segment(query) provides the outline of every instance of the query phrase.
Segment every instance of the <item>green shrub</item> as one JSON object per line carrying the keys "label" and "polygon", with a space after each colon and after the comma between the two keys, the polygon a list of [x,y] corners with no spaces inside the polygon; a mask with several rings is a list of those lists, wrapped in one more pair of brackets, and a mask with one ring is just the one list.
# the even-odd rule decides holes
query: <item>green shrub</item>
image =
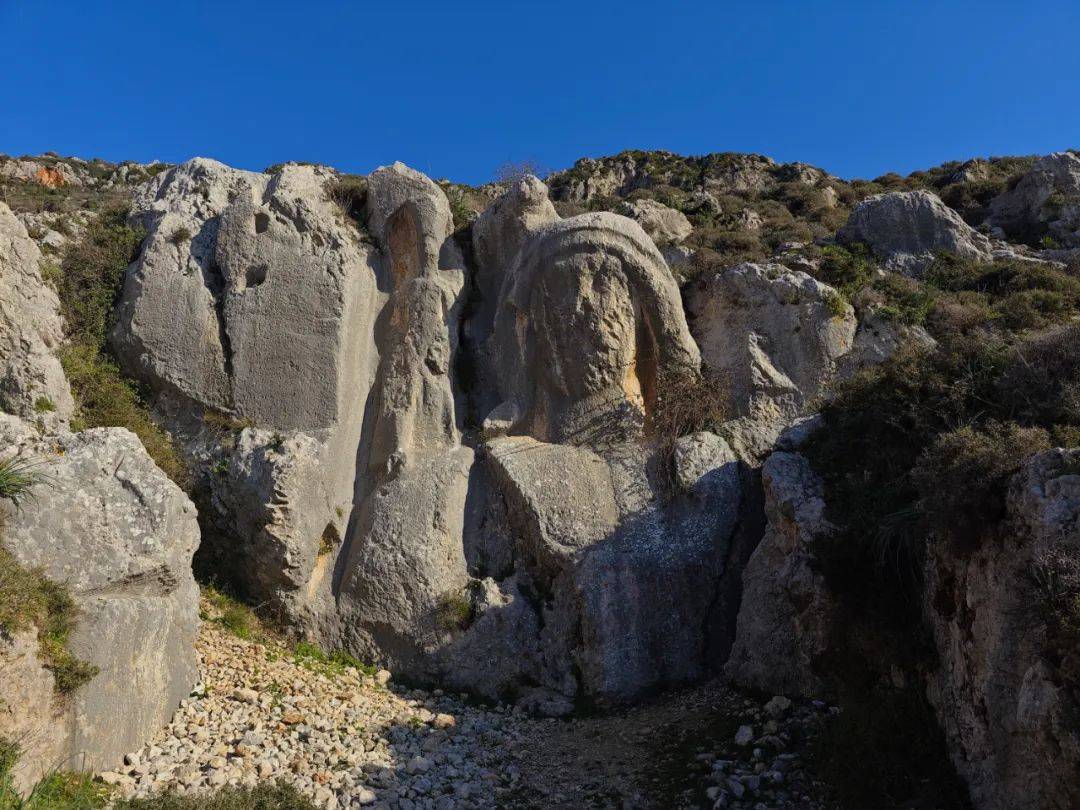
{"label": "green shrub", "polygon": [[92,774],[86,773],[58,771],[51,774],[37,783],[25,799],[16,799],[12,806],[12,810],[93,810],[108,806],[111,790],[101,783],[94,781]]}
{"label": "green shrub", "polygon": [[39,650],[44,664],[53,674],[55,691],[63,694],[70,693],[94,677],[98,671],[94,666],[75,658],[67,648],[68,639],[75,622],[77,611],[73,600],[66,587],[50,580],[39,571],[23,569],[8,551],[0,547],[0,630],[9,635],[33,626],[37,629]]}
{"label": "green shrub", "polygon": [[983,263],[949,254],[940,254],[927,270],[923,280],[931,287],[949,293],[973,293],[983,296],[991,310],[990,318],[999,319],[1001,327],[1014,331],[1040,329],[1069,319],[1080,310],[1080,279],[1051,265],[1017,260],[1005,260]]}
{"label": "green shrub", "polygon": [[54,412],[56,408],[54,402],[47,396],[43,395],[36,398],[34,405],[35,412],[40,413]]}
{"label": "green shrub", "polygon": [[46,462],[42,459],[20,456],[16,455],[0,460],[0,497],[9,499],[18,508],[23,501],[33,496],[33,491],[36,486],[48,482],[48,478],[44,468]]}
{"label": "green shrub", "polygon": [[113,307],[121,289],[125,270],[136,255],[143,233],[127,224],[127,209],[111,208],[103,211],[88,227],[82,239],[69,246],[64,256],[57,289],[69,342],[60,349],[60,358],[78,406],[71,426],[76,430],[97,427],[126,427],[137,435],[151,457],[168,476],[186,490],[190,489],[189,473],[169,435],[151,420],[148,409],[132,383],[124,377],[118,366],[106,353],[106,336],[113,323]]}
{"label": "green shrub", "polygon": [[822,410],[827,427],[815,435],[807,450],[812,466],[823,478],[829,517],[841,530],[820,542],[816,556],[832,588],[850,599],[859,611],[872,612],[883,622],[905,626],[916,620],[912,595],[919,587],[925,529],[918,507],[919,492],[911,473],[924,449],[955,425],[977,422],[1006,362],[1005,348],[987,341],[972,341],[949,352],[902,351],[884,365],[864,371],[838,389],[835,399]]}
{"label": "green shrub", "polygon": [[449,203],[455,230],[459,230],[467,226],[475,216],[475,212],[469,207],[464,190],[459,187],[451,185],[446,185],[444,189]]}
{"label": "green shrub", "polygon": [[293,659],[295,663],[312,671],[329,676],[336,676],[341,674],[347,669],[355,669],[367,675],[374,675],[377,670],[372,666],[365,664],[344,650],[336,650],[328,654],[316,645],[305,640],[297,643],[294,649]]}
{"label": "green shrub", "polygon": [[212,585],[203,585],[201,595],[212,610],[201,617],[205,620],[215,622],[239,638],[261,640],[264,634],[261,624],[253,609],[226,592]]}
{"label": "green shrub", "polygon": [[935,306],[936,298],[933,291],[911,278],[895,273],[886,273],[872,280],[872,290],[880,296],[883,303],[882,314],[906,325],[924,325]]}
{"label": "green shrub", "polygon": [[101,212],[88,226],[82,238],[68,246],[61,264],[58,293],[68,337],[73,341],[100,348],[104,346],[108,328],[112,325],[111,314],[122,285],[125,270],[136,254],[144,233],[127,224],[127,208],[110,208]]}
{"label": "green shrub", "polygon": [[1080,326],[1071,325],[1019,343],[1010,336],[987,332],[954,338],[934,351],[902,351],[882,366],[862,372],[837,390],[835,399],[822,409],[826,425],[806,448],[813,467],[823,478],[829,517],[841,530],[820,542],[817,551],[818,563],[834,589],[859,608],[908,631],[920,622],[915,607],[925,544],[945,537],[969,545],[992,533],[1002,513],[1005,483],[1026,456],[1050,446],[1050,436],[1057,442],[1080,437]]}
{"label": "green shrub", "polygon": [[239,787],[227,786],[212,793],[189,796],[180,796],[174,793],[164,793],[145,798],[119,801],[113,805],[114,810],[316,810],[316,805],[292,786],[282,781],[265,783],[250,787]]}
{"label": "green shrub", "polygon": [[1010,351],[1008,360],[996,382],[991,401],[999,404],[1002,414],[1010,415],[1022,424],[1042,426],[1053,432],[1070,427],[1080,427],[1080,325],[1073,324],[1056,329],[1025,341]]}
{"label": "green shrub", "polygon": [[436,606],[436,622],[439,627],[450,632],[461,631],[468,628],[474,620],[474,608],[467,589],[460,589],[442,595],[439,599]]}
{"label": "green shrub", "polygon": [[822,256],[822,263],[816,275],[819,280],[833,287],[848,300],[852,299],[857,292],[870,283],[873,269],[873,258],[868,248],[859,242],[847,246],[835,245],[826,245],[821,248]]}
{"label": "green shrub", "polygon": [[922,453],[912,471],[912,476],[919,493],[918,507],[930,531],[963,544],[972,544],[1004,516],[1004,497],[1009,477],[1018,471],[1025,457],[1050,448],[1048,432],[1041,428],[1023,428],[1015,423],[990,420],[981,429],[969,425],[938,435]]}
{"label": "green shrub", "polygon": [[1032,560],[1029,572],[1039,601],[1037,606],[1047,626],[1047,652],[1070,688],[1074,690],[1080,688],[1080,555],[1075,548],[1060,546],[1041,552]]}
{"label": "green shrub", "polygon": [[124,377],[117,364],[98,349],[85,343],[73,342],[61,348],[60,358],[78,407],[71,426],[76,430],[98,427],[125,427],[136,434],[151,457],[167,476],[187,492],[191,489],[190,473],[172,438],[150,418],[149,410],[132,383]]}

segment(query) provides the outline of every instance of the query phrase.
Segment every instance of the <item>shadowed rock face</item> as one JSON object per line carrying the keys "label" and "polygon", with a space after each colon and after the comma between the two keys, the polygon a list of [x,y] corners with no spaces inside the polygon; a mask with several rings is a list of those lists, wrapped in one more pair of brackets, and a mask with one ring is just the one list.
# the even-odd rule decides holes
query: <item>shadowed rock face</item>
{"label": "shadowed rock face", "polygon": [[1027,806],[1066,808],[1080,805],[1080,783],[1069,777],[1080,765],[1080,742],[1075,731],[1076,701],[1050,652],[1046,597],[1037,584],[1065,572],[1052,566],[1077,558],[1080,546],[1080,451],[1057,449],[1031,456],[1010,483],[1007,499],[1009,522],[1001,538],[984,544],[968,558],[944,544],[933,544],[926,565],[927,593],[933,595],[924,608],[942,664],[930,676],[927,693],[945,733],[956,769],[969,785],[975,806],[999,809]]}
{"label": "shadowed rock face", "polygon": [[702,349],[703,364],[728,381],[735,418],[726,426],[739,451],[754,459],[768,455],[781,431],[822,397],[836,376],[840,360],[851,351],[856,330],[854,310],[830,287],[802,272],[779,265],[746,263],[708,276],[687,294],[687,308],[692,330]]}
{"label": "shadowed rock face", "polygon": [[[161,176],[138,195],[136,213],[151,229],[141,258],[129,271],[114,344],[129,368],[160,392],[158,409],[187,438],[190,454],[218,470],[203,480],[211,495],[207,539],[258,601],[269,602],[297,630],[418,677],[444,681],[495,698],[519,698],[545,711],[561,711],[581,697],[615,702],[705,674],[719,619],[714,605],[741,502],[742,478],[738,463],[724,441],[707,433],[684,451],[674,492],[644,431],[661,372],[696,373],[701,359],[683,316],[677,285],[650,237],[632,220],[606,212],[559,220],[542,183],[530,176],[515,184],[472,225],[474,266],[466,267],[444,193],[430,179],[398,163],[368,177],[364,239],[329,206],[324,170],[289,166],[271,178],[196,159]],[[250,422],[229,446],[186,415],[209,408]],[[178,228],[193,234],[189,245],[173,236]]]}

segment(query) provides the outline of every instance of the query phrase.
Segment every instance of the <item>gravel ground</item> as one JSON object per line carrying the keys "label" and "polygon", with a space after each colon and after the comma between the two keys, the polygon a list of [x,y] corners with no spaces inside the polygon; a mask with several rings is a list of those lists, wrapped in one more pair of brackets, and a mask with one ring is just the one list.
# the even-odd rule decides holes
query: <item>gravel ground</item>
{"label": "gravel ground", "polygon": [[822,705],[789,705],[782,698],[766,703],[733,693],[718,682],[664,696],[634,709],[563,720],[529,718],[506,707],[478,705],[460,696],[397,687],[386,670],[374,674],[295,653],[280,646],[237,638],[212,621],[203,623],[196,648],[203,680],[154,742],[128,756],[123,768],[99,775],[125,798],[169,790],[184,794],[208,791],[225,784],[249,785],[279,778],[292,783],[321,807],[338,808],[640,807],[827,808],[823,787],[813,782],[800,762],[799,749],[828,710]]}

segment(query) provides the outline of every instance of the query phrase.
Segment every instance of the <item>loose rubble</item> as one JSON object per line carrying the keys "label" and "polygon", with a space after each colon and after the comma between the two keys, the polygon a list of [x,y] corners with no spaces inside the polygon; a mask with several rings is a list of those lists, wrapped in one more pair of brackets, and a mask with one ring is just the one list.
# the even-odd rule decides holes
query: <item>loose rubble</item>
{"label": "loose rubble", "polygon": [[[163,732],[151,744],[127,755],[121,768],[98,775],[123,798],[172,791],[182,795],[208,792],[226,785],[247,785],[283,779],[329,810],[369,807],[394,809],[585,806],[678,807],[823,807],[821,786],[812,782],[799,758],[798,747],[825,712],[824,704],[793,704],[780,696],[764,703],[737,695],[718,683],[666,695],[644,706],[608,714],[564,720],[534,718],[504,706],[484,706],[438,690],[411,690],[396,684],[387,670],[374,672],[301,656],[273,642],[261,643],[236,637],[214,622],[205,622],[196,641],[201,680]],[[715,733],[730,726],[739,734]]]}

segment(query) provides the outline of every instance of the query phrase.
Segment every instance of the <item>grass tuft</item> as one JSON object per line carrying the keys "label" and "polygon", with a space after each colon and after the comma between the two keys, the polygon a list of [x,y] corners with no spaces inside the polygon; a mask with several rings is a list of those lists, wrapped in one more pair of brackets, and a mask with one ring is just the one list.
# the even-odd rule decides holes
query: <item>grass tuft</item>
{"label": "grass tuft", "polygon": [[47,483],[48,478],[43,469],[45,462],[41,459],[16,455],[0,460],[0,497],[10,499],[17,508],[27,499],[33,497],[33,490],[38,484]]}
{"label": "grass tuft", "polygon": [[77,616],[76,606],[66,587],[47,578],[39,570],[28,570],[19,565],[8,551],[0,547],[0,629],[8,636],[33,626],[37,629],[39,652],[45,666],[54,675],[54,688],[58,693],[67,694],[74,691],[94,677],[98,671],[97,667],[74,657],[66,646]]}

